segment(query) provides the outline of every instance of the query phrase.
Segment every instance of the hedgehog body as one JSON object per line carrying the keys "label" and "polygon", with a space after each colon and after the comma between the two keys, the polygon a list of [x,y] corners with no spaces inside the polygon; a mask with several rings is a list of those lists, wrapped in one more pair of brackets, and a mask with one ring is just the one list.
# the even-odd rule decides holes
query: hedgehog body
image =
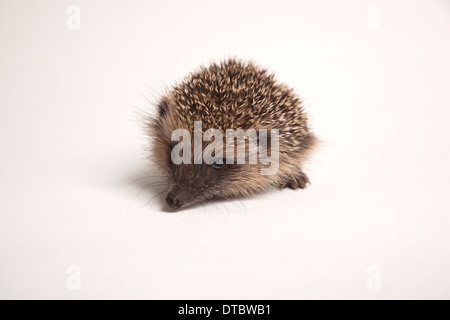
{"label": "hedgehog body", "polygon": [[[291,88],[276,81],[274,75],[250,62],[232,59],[205,66],[190,74],[168,91],[158,102],[158,114],[149,121],[149,134],[153,138],[152,157],[169,181],[169,190],[166,201],[173,208],[180,208],[211,199],[228,199],[236,197],[245,197],[274,188],[305,188],[309,181],[303,170],[303,164],[316,144],[316,138],[310,131],[307,117],[303,109],[301,101]],[[218,129],[225,137],[227,129],[278,130],[278,171],[270,175],[261,175],[262,163],[250,164],[225,164],[219,168],[205,163],[197,164],[174,164],[171,155],[174,144],[172,133],[178,129],[184,129],[194,135],[194,121],[201,121],[202,133],[211,128]]]}

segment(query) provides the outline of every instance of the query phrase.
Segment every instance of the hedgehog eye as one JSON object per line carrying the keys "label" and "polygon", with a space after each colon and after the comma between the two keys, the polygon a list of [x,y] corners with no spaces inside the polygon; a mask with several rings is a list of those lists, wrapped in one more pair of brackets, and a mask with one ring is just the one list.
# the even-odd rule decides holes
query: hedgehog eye
{"label": "hedgehog eye", "polygon": [[212,164],[212,166],[213,168],[218,169],[222,168],[224,165],[224,161],[222,160],[218,160],[216,161]]}

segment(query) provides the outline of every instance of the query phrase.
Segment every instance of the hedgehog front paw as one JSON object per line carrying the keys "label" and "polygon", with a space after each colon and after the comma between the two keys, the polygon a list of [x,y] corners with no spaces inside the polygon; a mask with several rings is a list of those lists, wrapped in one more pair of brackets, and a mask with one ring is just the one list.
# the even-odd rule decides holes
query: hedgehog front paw
{"label": "hedgehog front paw", "polygon": [[280,186],[280,189],[288,188],[296,190],[297,189],[302,189],[306,188],[309,183],[310,185],[310,183],[309,179],[305,173],[301,171],[301,172],[292,179],[287,181]]}

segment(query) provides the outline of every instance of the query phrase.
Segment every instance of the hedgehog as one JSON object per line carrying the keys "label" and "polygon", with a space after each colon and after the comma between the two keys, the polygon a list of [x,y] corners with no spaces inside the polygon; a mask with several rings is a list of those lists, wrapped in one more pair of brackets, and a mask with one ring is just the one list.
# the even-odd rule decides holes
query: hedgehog
{"label": "hedgehog", "polygon": [[[317,143],[317,139],[309,128],[308,119],[302,102],[293,89],[277,81],[274,74],[252,62],[232,58],[208,65],[203,65],[166,91],[157,101],[154,115],[147,118],[146,129],[152,140],[150,157],[158,166],[168,184],[166,202],[171,209],[179,209],[209,201],[248,197],[273,189],[304,189],[310,182],[304,171],[304,165]],[[195,155],[192,151],[194,143],[185,143],[186,149],[181,152],[188,161],[177,163],[173,160],[175,147],[180,141],[174,140],[173,133],[177,130],[190,133],[185,142],[192,142],[196,133],[204,134],[211,127],[226,137],[229,129],[255,130],[255,132],[272,132],[266,135],[266,144],[261,144],[261,135],[256,135],[256,141],[246,136],[240,142],[247,152],[242,160],[249,160],[250,149],[261,147],[268,153],[271,146],[277,144],[277,170],[267,174],[260,173],[268,165],[260,162],[237,161],[239,143],[231,150],[236,152],[229,156],[225,149],[229,142],[220,144],[215,137],[209,141],[200,140],[202,149],[215,141],[217,148],[211,154],[214,158],[212,163],[201,159],[194,159]],[[276,132],[277,143],[272,133]]]}

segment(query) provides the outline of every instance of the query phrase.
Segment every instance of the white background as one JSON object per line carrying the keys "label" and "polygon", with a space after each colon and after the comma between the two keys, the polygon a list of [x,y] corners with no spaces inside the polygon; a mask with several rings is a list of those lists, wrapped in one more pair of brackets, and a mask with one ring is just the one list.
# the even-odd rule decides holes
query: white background
{"label": "white background", "polygon": [[[0,299],[51,298],[265,299],[338,298],[347,299],[450,298],[449,212],[450,208],[450,125],[450,1],[116,1],[2,1],[0,10]],[[159,93],[199,65],[231,56],[253,60],[275,72],[279,80],[293,87],[306,102],[314,131],[325,143],[307,167],[313,185],[305,191],[283,190],[246,200],[201,206],[174,213],[166,211],[163,195],[149,202],[159,189],[143,187],[152,179],[133,180],[154,169],[145,159],[146,140],[136,110],[150,110]],[[70,30],[67,26],[69,4],[80,6],[81,29]],[[69,290],[67,268],[73,264],[81,270],[81,289]]]}

